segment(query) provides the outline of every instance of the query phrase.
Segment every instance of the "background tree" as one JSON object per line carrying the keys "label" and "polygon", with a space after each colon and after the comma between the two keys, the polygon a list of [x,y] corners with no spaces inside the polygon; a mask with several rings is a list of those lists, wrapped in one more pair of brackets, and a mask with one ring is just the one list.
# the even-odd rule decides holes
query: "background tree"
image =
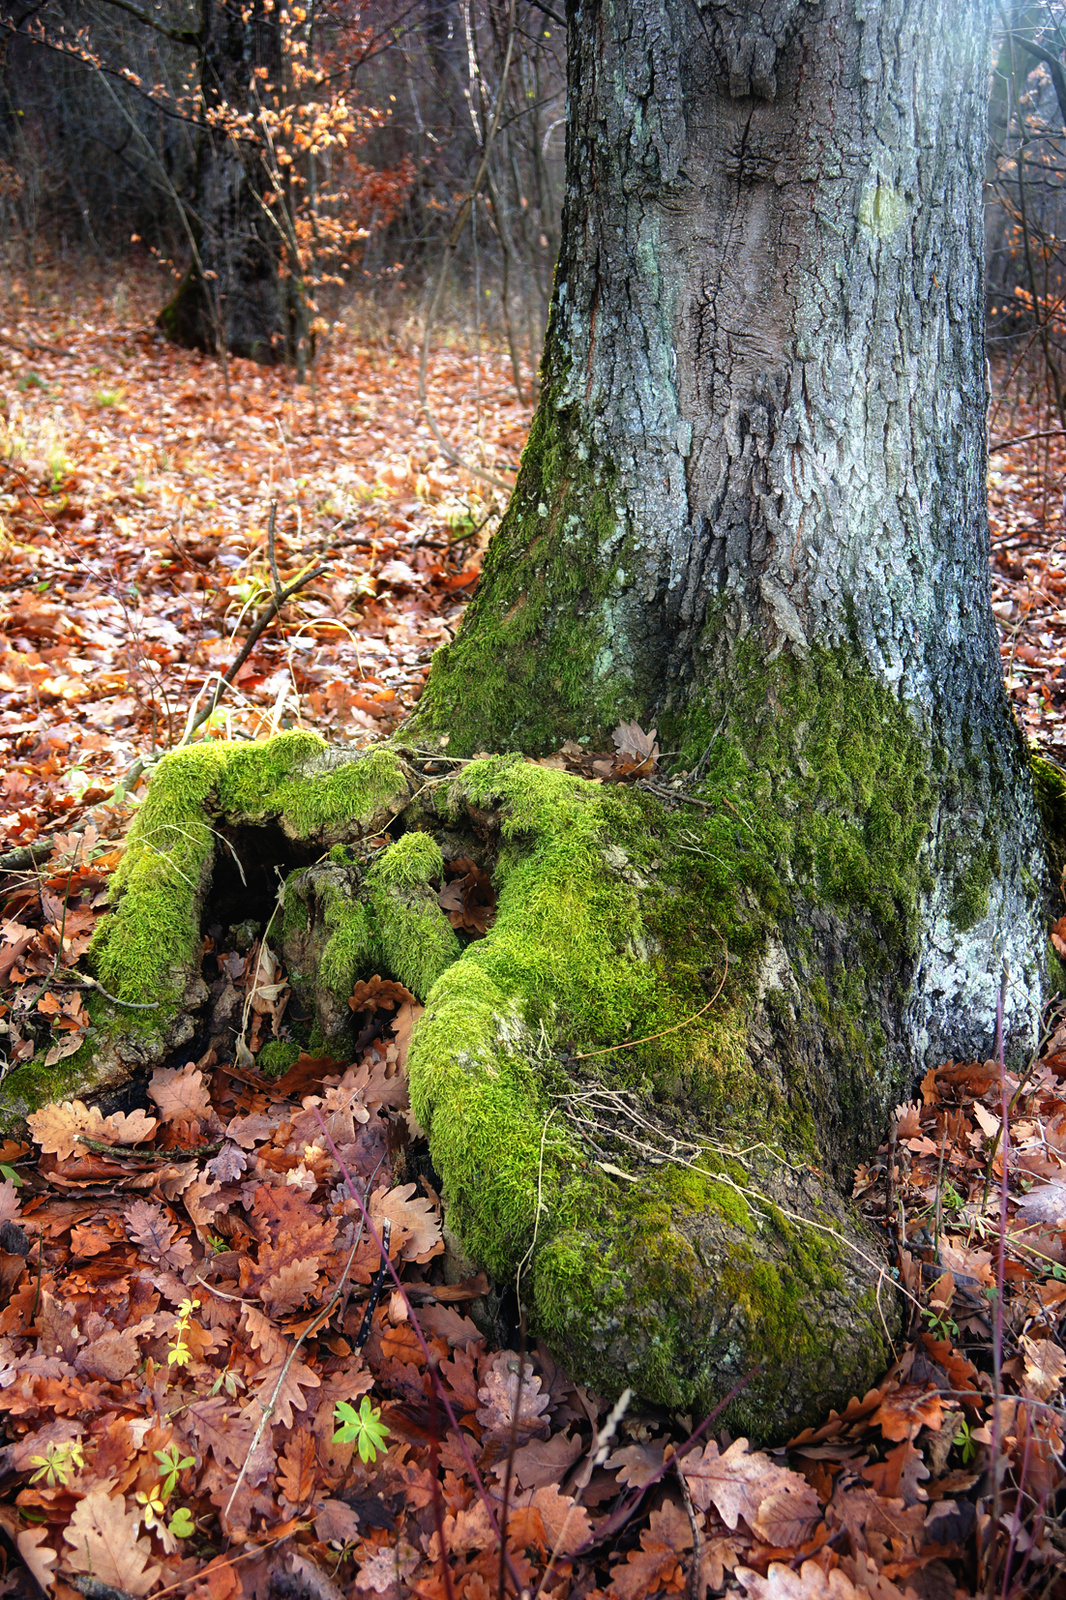
{"label": "background tree", "polygon": [[505,328],[519,385],[521,359],[536,365],[557,245],[561,171],[563,28],[538,6],[362,6],[350,0],[317,0],[305,7],[243,7],[219,0],[146,9],[130,0],[46,0],[46,4],[0,6],[0,158],[6,174],[0,201],[12,225],[4,247],[42,235],[63,249],[81,243],[107,260],[127,253],[132,232],[160,257],[189,267],[162,320],[173,336],[196,346],[307,365],[315,316],[335,319],[357,289],[373,299],[387,298],[398,282],[418,283],[439,257],[485,140],[513,21],[511,58],[487,177],[455,250],[447,315]]}

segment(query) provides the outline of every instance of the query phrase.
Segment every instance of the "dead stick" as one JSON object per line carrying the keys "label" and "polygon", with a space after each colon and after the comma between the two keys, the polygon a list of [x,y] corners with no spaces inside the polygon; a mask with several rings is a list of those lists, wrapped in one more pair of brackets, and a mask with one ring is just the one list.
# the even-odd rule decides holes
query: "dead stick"
{"label": "dead stick", "polygon": [[693,1554],[686,1587],[686,1600],[696,1600],[701,1591],[700,1574],[702,1551],[702,1542],[700,1526],[694,1507],[691,1494],[680,1462],[675,1455],[672,1460],[680,1487],[693,1538]]}
{"label": "dead stick", "polygon": [[273,597],[251,628],[243,646],[221,679],[211,700],[190,724],[185,736],[186,743],[213,714],[225,690],[232,685],[237,673],[248,658],[262,634],[287,601],[300,589],[313,580],[329,571],[328,567],[320,566],[301,576]]}

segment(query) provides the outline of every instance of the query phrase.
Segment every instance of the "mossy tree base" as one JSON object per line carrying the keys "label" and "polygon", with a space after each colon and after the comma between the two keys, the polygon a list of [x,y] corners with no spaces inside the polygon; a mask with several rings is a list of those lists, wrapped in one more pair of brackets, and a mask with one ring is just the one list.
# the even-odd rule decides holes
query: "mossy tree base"
{"label": "mossy tree base", "polygon": [[[839,1196],[854,1162],[875,1143],[912,1070],[902,1027],[907,981],[884,927],[888,910],[905,929],[908,877],[867,885],[851,909],[829,866],[840,854],[827,840],[786,884],[782,852],[836,830],[836,846],[860,847],[852,814],[831,818],[782,782],[775,804],[764,804],[759,780],[723,735],[711,775],[692,793],[701,805],[666,805],[636,788],[603,787],[512,755],[432,765],[397,745],[363,755],[328,750],[311,735],[289,734],[262,746],[206,744],[163,761],[132,831],[111,914],[92,950],[98,976],[110,993],[157,1009],[100,1013],[94,1048],[110,1072],[161,1058],[193,1029],[202,922],[271,914],[279,871],[287,886],[272,932],[298,993],[315,1008],[318,1046],[345,1053],[351,984],[377,971],[400,979],[427,1003],[409,1054],[412,1099],[443,1183],[449,1223],[468,1255],[517,1293],[535,1328],[576,1374],[607,1393],[629,1383],[645,1399],[683,1409],[708,1408],[751,1372],[727,1420],[760,1438],[779,1437],[868,1387],[888,1360],[899,1316],[879,1245]],[[499,914],[487,937],[463,946],[436,903],[446,857],[471,854],[494,878]],[[28,1071],[3,1085],[7,1112],[26,1110]],[[880,1032],[861,1025],[868,1008],[882,1019]]]}

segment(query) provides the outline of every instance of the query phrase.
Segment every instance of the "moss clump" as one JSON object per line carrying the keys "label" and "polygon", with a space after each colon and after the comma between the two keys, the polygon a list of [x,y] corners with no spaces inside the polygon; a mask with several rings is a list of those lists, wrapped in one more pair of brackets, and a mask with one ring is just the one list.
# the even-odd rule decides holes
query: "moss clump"
{"label": "moss clump", "polygon": [[258,1070],[268,1077],[280,1077],[295,1065],[301,1053],[299,1044],[293,1041],[277,1039],[268,1041],[260,1050],[256,1059]]}
{"label": "moss clump", "polygon": [[215,834],[207,820],[226,763],[228,747],[217,743],[204,743],[163,759],[152,780],[149,796],[133,821],[123,859],[111,881],[110,892],[115,909],[103,922],[89,949],[102,986],[123,1001],[158,1007],[158,1015],[144,1024],[153,1031],[165,1025],[183,998],[190,974],[198,965],[200,942],[199,910],[214,860]]}
{"label": "moss clump", "polygon": [[438,651],[426,690],[409,728],[416,735],[447,734],[451,749],[464,753],[493,745],[535,754],[581,734],[605,738],[621,718],[638,715],[640,659],[630,659],[618,621],[619,597],[634,559],[633,538],[618,499],[613,470],[592,460],[581,440],[581,421],[575,410],[559,403],[563,385],[558,379],[547,382],[530,430],[514,495],[488,552],[478,587],[453,643]]}
{"label": "moss clump", "polygon": [[[219,826],[277,823],[294,840],[327,842],[332,833],[374,831],[400,809],[410,790],[397,754],[381,748],[356,759],[335,760],[317,735],[295,730],[258,745],[207,741],[165,756],[152,779],[148,796],[131,827],[126,854],[111,882],[113,909],[94,938],[90,954],[103,987],[123,1001],[152,1006],[154,1010],[113,1017],[111,1026],[162,1038],[182,1005],[197,991],[201,910],[211,875]],[[352,927],[345,925],[330,959],[336,967],[354,961]],[[294,901],[284,915],[298,918],[302,913]]]}
{"label": "moss clump", "polygon": [[462,945],[438,904],[435,884],[443,877],[443,858],[439,845],[428,833],[408,832],[378,855],[367,874],[368,901],[373,919],[373,942],[381,970],[389,972],[424,1000],[440,975],[462,954]]}
{"label": "moss clump", "polygon": [[333,892],[328,898],[325,909],[325,922],[331,934],[323,951],[315,985],[342,999],[346,998],[365,969],[372,946],[372,930],[366,907],[340,892]]}
{"label": "moss clump", "polygon": [[289,837],[302,840],[321,838],[325,843],[331,832],[346,831],[354,818],[381,825],[389,814],[398,811],[410,792],[396,752],[384,747],[368,751],[358,759],[330,760],[324,740],[309,732],[295,729],[261,744],[234,744],[225,746],[227,756],[219,781],[218,810],[232,821],[278,819]]}
{"label": "moss clump", "polygon": [[978,845],[972,852],[957,880],[951,906],[951,920],[958,931],[966,932],[987,914],[997,861],[995,849],[988,845]]}

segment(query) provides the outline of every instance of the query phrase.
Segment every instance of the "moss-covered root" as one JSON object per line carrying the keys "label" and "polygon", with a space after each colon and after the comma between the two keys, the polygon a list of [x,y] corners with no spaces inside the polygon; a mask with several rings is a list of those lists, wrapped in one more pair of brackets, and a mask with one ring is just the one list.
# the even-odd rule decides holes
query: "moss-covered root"
{"label": "moss-covered root", "polygon": [[350,1044],[352,1017],[347,1002],[355,982],[376,972],[397,978],[423,1000],[443,970],[461,955],[461,944],[438,904],[437,892],[444,873],[440,845],[427,833],[411,831],[381,851],[367,871],[342,848],[332,853],[336,857],[291,874],[286,883],[281,939],[286,970],[296,992],[315,1017],[316,1042],[338,1054]]}
{"label": "moss-covered root", "polygon": [[[749,833],[736,824],[671,815],[639,793],[604,789],[512,757],[475,761],[434,799],[439,813],[458,822],[469,811],[499,827],[497,923],[437,978],[409,1054],[412,1103],[444,1182],[449,1221],[467,1252],[502,1282],[517,1282],[537,1329],[581,1377],[607,1393],[631,1384],[645,1398],[685,1409],[711,1406],[758,1366],[731,1415],[760,1436],[779,1435],[875,1381],[886,1360],[885,1331],[896,1315],[890,1292],[876,1306],[881,1270],[876,1250],[844,1205],[802,1164],[823,1165],[807,1082],[792,1084],[765,1057],[753,1064],[747,1042],[755,1032],[769,1038],[760,994],[767,984],[765,926],[742,859]],[[655,1127],[694,1142],[681,1164],[650,1164],[634,1147]],[[723,948],[732,956],[721,992],[708,1004],[708,973],[723,981]],[[742,1151],[762,1150],[758,1168]]]}
{"label": "moss-covered root", "polygon": [[112,908],[95,937],[89,953],[102,988],[122,1003],[101,1005],[88,1046],[70,1061],[66,1090],[118,1079],[134,1067],[145,1065],[193,1034],[196,1008],[206,995],[199,973],[202,913],[220,843],[228,830],[266,830],[275,856],[281,834],[305,852],[376,833],[400,811],[411,791],[398,755],[384,748],[365,754],[331,750],[314,734],[294,731],[262,744],[202,743],[166,756],[160,763],[129,835],[126,854],[111,883]]}
{"label": "moss-covered root", "polygon": [[721,1420],[734,1432],[778,1442],[866,1389],[891,1360],[890,1338],[899,1328],[896,1296],[874,1239],[867,1237],[843,1204],[808,1174],[791,1173],[784,1165],[748,1177],[739,1190],[727,1179],[670,1167],[644,1171],[635,1183],[608,1177],[601,1184],[614,1192],[589,1203],[584,1219],[553,1236],[536,1258],[535,1296],[541,1333],[566,1366],[599,1386],[609,1374],[624,1373],[635,1390],[673,1408],[705,1415],[737,1388]]}
{"label": "moss-covered root", "polygon": [[415,1114],[428,1125],[435,1162],[444,1176],[449,1220],[472,1258],[487,1265],[498,1281],[516,1283],[536,1329],[571,1372],[604,1393],[630,1385],[646,1400],[704,1414],[741,1384],[725,1424],[760,1439],[780,1439],[873,1384],[890,1360],[889,1337],[898,1330],[898,1309],[878,1248],[844,1204],[807,1170],[767,1155],[754,1167],[707,1144],[689,1165],[652,1165],[619,1153],[625,1167],[592,1159],[581,1134],[580,1095],[550,1094],[555,1062],[542,1030],[531,1029],[484,970],[461,961],[442,976],[411,1051]]}

